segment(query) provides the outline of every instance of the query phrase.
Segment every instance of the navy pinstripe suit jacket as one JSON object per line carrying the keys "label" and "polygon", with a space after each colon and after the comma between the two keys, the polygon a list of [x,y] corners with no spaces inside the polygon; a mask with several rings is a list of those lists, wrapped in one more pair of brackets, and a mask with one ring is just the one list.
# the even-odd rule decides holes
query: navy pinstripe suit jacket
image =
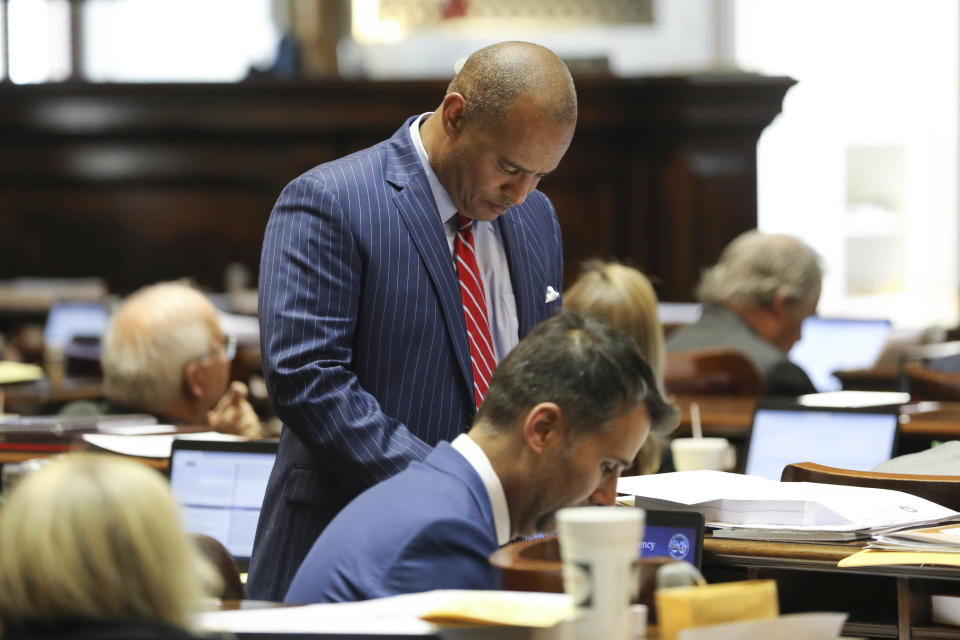
{"label": "navy pinstripe suit jacket", "polygon": [[[475,412],[471,364],[457,274],[433,197],[409,134],[410,119],[389,139],[365,150],[319,166],[298,177],[283,190],[271,214],[264,238],[259,282],[262,361],[272,404],[285,425],[261,512],[247,586],[248,598],[281,600],[302,559],[333,516],[364,489],[402,470],[410,460],[422,460],[439,440],[450,440],[470,427]],[[553,207],[544,194],[534,190],[521,206],[513,207],[497,221],[505,247],[515,296],[521,338],[560,306],[560,299],[545,303],[547,286],[562,290],[562,252],[560,230]]]}

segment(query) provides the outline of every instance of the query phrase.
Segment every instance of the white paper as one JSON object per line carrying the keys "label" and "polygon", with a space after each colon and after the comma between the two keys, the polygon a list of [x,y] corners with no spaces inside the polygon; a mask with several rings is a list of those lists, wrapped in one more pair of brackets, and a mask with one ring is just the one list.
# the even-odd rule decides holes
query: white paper
{"label": "white paper", "polygon": [[115,425],[107,422],[98,425],[98,431],[102,434],[106,434],[128,436],[137,436],[176,433],[177,427],[172,425],[156,424],[149,425],[137,424],[119,424]]}
{"label": "white paper", "polygon": [[842,627],[848,616],[846,613],[802,613],[783,615],[776,618],[735,622],[683,630],[678,635],[679,640],[754,640],[758,638],[775,638],[779,640],[834,640],[839,637]]}
{"label": "white paper", "polygon": [[[324,604],[244,610],[204,612],[196,616],[195,623],[203,631],[226,631],[234,633],[341,633],[364,634],[387,633],[398,635],[418,635],[434,633],[440,629],[438,625],[420,620],[419,616],[436,609],[455,599],[460,599],[472,592],[465,590],[437,590],[421,593],[409,594],[360,602]],[[569,596],[564,594],[506,591],[488,591],[484,594],[499,594],[504,597],[523,602],[569,602]],[[537,638],[550,635],[537,634]]]}
{"label": "white paper", "polygon": [[138,436],[107,434],[82,434],[83,440],[99,448],[124,455],[152,458],[169,458],[171,453],[173,439],[236,441],[248,440],[241,436],[210,431],[184,434],[136,435]]}
{"label": "white paper", "polygon": [[931,617],[934,622],[942,624],[953,625],[960,625],[960,597],[952,595],[944,595],[936,594],[930,596],[931,608]]}
{"label": "white paper", "polygon": [[881,489],[799,482],[779,482],[756,476],[702,470],[620,478],[617,491],[636,496],[636,504],[667,507],[688,506],[704,513],[707,523],[716,526],[743,526],[753,528],[844,531],[884,528],[934,522],[960,514],[929,501],[903,492]]}
{"label": "white paper", "polygon": [[863,407],[897,405],[909,403],[911,394],[900,392],[864,391],[837,391],[803,395],[796,398],[799,405],[815,407],[855,408]]}

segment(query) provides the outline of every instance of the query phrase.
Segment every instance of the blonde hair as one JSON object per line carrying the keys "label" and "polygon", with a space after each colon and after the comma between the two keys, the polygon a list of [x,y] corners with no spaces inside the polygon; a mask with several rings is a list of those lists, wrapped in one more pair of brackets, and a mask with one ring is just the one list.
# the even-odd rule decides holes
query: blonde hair
{"label": "blonde hair", "polygon": [[[665,362],[665,345],[663,329],[657,313],[657,296],[649,280],[638,270],[618,263],[593,260],[584,263],[580,278],[563,294],[563,307],[595,315],[632,337],[638,345],[642,356],[647,360],[658,385],[662,391]],[[652,429],[638,454],[637,465],[640,474],[655,473],[661,465],[664,436]]]}
{"label": "blonde hair", "polygon": [[603,319],[613,326],[634,338],[653,372],[655,378],[662,389],[665,355],[664,334],[657,312],[658,301],[654,290],[648,279],[639,270],[614,262],[592,260],[584,263],[581,276],[563,295],[563,307],[592,314]]}
{"label": "blonde hair", "polygon": [[188,615],[203,596],[217,590],[219,577],[181,528],[177,508],[165,480],[158,473],[139,463],[108,455],[73,453],[28,476],[12,490],[0,512],[0,622],[58,618],[153,621],[186,627]]}
{"label": "blonde hair", "polygon": [[184,282],[164,282],[143,288],[128,297],[114,314],[103,339],[102,362],[106,398],[116,403],[156,413],[163,413],[183,390],[183,369],[187,363],[208,353],[219,321],[213,306],[201,293]]}

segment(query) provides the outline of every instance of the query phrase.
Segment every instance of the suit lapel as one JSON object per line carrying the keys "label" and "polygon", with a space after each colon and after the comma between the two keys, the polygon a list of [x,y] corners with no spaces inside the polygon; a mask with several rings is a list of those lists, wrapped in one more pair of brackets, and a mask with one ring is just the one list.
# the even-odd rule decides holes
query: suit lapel
{"label": "suit lapel", "polygon": [[510,270],[511,280],[517,307],[519,338],[527,335],[540,320],[536,310],[543,306],[545,293],[542,289],[542,284],[545,280],[545,275],[538,270],[534,260],[529,259],[531,249],[529,241],[525,236],[528,231],[513,209],[509,214],[499,217],[498,222]]}
{"label": "suit lapel", "polygon": [[387,179],[398,188],[395,197],[395,203],[429,275],[440,304],[443,316],[461,371],[468,398],[473,398],[472,369],[458,280],[452,257],[449,252],[445,233],[424,171],[409,136],[408,129],[413,120],[408,120],[389,141],[385,172]]}

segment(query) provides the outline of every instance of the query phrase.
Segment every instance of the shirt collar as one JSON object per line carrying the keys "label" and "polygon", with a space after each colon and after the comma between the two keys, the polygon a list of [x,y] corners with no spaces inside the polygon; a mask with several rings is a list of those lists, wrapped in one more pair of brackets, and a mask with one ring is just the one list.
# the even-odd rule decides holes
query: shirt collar
{"label": "shirt collar", "polygon": [[424,170],[439,213],[441,222],[446,225],[456,212],[454,204],[432,169],[428,156],[420,136],[420,125],[433,112],[425,112],[413,121],[409,130],[413,144]]}
{"label": "shirt collar", "polygon": [[460,434],[451,444],[468,462],[479,475],[486,489],[491,504],[498,543],[501,546],[510,541],[510,517],[504,490],[501,482],[487,456],[481,447],[466,434]]}

